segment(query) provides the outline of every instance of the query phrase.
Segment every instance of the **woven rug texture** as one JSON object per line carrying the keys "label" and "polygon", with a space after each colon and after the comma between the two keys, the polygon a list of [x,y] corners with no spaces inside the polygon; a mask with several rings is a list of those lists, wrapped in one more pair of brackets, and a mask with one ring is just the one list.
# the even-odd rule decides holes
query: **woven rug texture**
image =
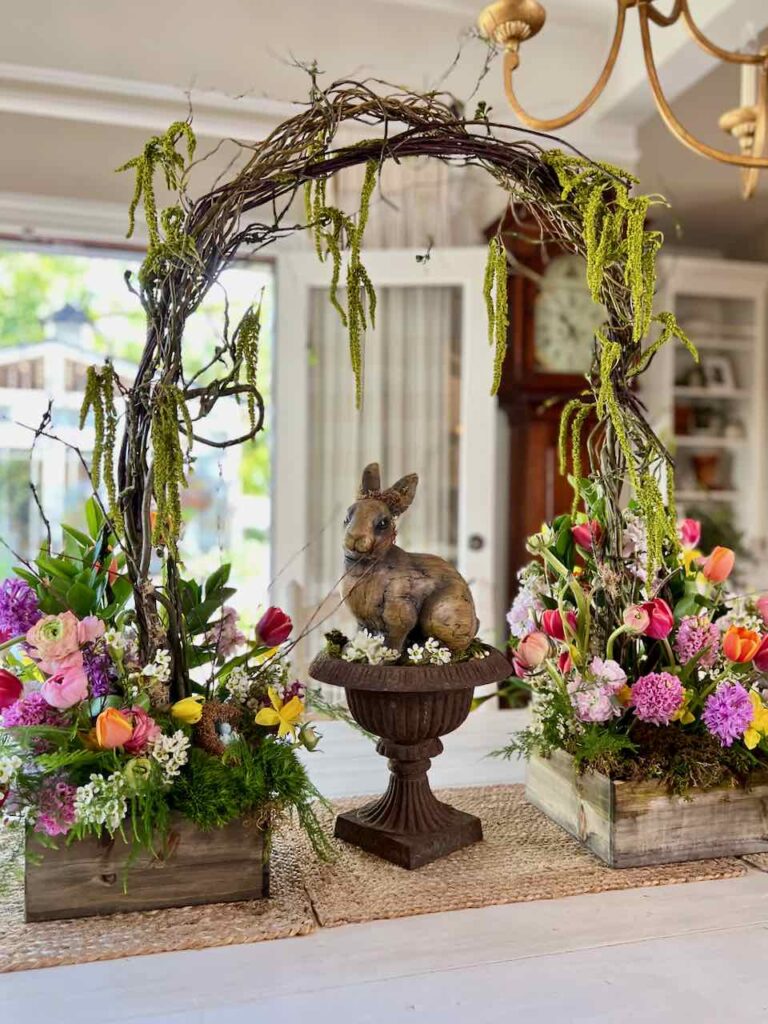
{"label": "woven rug texture", "polygon": [[[274,838],[270,900],[119,914],[109,916],[25,924],[23,920],[23,892],[21,850],[7,847],[1,853],[6,863],[12,862],[0,909],[0,971],[14,971],[148,954],[247,943],[308,934],[318,928],[384,919],[639,887],[738,877],[747,870],[740,860],[730,858],[618,870],[606,867],[576,841],[525,801],[523,785],[441,791],[436,795],[460,809],[481,816],[485,840],[411,873],[334,839],[335,860],[318,864],[298,826],[284,826]],[[359,798],[336,802],[334,811],[348,810],[365,802]],[[329,812],[326,823],[331,830],[334,817]]]}

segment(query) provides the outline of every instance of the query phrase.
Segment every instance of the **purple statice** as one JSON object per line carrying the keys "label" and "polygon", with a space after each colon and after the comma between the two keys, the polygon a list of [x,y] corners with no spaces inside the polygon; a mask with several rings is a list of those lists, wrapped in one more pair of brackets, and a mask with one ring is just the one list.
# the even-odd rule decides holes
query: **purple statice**
{"label": "purple statice", "polygon": [[667,672],[655,672],[639,677],[631,688],[631,704],[638,719],[654,725],[668,725],[683,705],[685,697],[684,688],[679,678]]}
{"label": "purple statice", "polygon": [[7,578],[0,585],[0,634],[6,639],[24,635],[42,616],[38,603],[37,595],[25,581],[14,578]]}
{"label": "purple statice", "polygon": [[17,700],[3,711],[0,717],[3,727],[8,728],[20,726],[39,726],[43,725],[58,726],[62,724],[64,720],[61,712],[49,705],[45,700],[40,692],[35,691]]}
{"label": "purple statice", "polygon": [[92,697],[96,698],[108,695],[112,690],[117,674],[112,660],[103,643],[86,643],[82,649],[84,667],[89,684]]}
{"label": "purple statice", "polygon": [[702,719],[708,731],[719,740],[723,746],[729,747],[735,739],[741,738],[750,725],[754,714],[754,708],[748,692],[740,683],[723,683],[707,698],[702,715]]}
{"label": "purple statice", "polygon": [[38,832],[42,832],[51,837],[68,833],[75,819],[74,801],[76,792],[76,787],[60,779],[51,778],[44,781],[38,796],[38,812],[34,830]]}
{"label": "purple statice", "polygon": [[299,681],[297,680],[284,688],[283,693],[283,699],[284,703],[288,703],[293,697],[297,697],[301,700],[304,700],[306,689],[304,685]]}
{"label": "purple statice", "polygon": [[703,669],[711,669],[716,663],[720,647],[720,633],[718,627],[705,616],[686,616],[682,620],[677,633],[674,646],[675,653],[683,665],[703,651],[698,663]]}

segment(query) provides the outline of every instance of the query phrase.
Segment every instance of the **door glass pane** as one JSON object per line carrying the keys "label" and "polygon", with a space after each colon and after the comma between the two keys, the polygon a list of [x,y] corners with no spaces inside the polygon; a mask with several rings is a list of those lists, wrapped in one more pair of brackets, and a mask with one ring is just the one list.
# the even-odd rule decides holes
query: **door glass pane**
{"label": "door glass pane", "polygon": [[[342,522],[346,509],[356,496],[363,466],[378,460],[382,469],[382,482],[385,487],[407,473],[418,472],[420,481],[413,507],[403,516],[397,542],[407,550],[426,551],[456,562],[459,473],[461,342],[461,289],[454,287],[379,287],[376,328],[365,339],[363,408],[359,412],[354,406],[354,383],[349,359],[347,334],[324,289],[313,289],[310,298],[310,337],[308,472],[308,509],[309,538],[306,600],[311,608],[336,591],[342,571]],[[350,628],[341,608],[333,613],[333,625]],[[314,634],[315,647],[321,642],[322,629]],[[329,614],[339,598],[326,606]]]}

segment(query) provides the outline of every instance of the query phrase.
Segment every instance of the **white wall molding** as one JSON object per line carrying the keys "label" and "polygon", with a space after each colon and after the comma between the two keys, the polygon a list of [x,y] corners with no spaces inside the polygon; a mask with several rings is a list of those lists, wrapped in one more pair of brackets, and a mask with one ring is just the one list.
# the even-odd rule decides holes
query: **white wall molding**
{"label": "white wall molding", "polygon": [[191,102],[196,133],[200,136],[220,138],[232,137],[246,141],[258,140],[278,122],[300,111],[301,105],[246,95],[237,98],[218,92],[181,88],[173,86],[51,68],[32,67],[0,62],[0,111],[154,131],[163,130],[174,120],[187,118]]}
{"label": "white wall molding", "polygon": [[110,243],[127,247],[140,246],[146,241],[143,226],[137,221],[135,237],[128,241],[125,237],[128,224],[126,207],[122,204],[99,202],[87,199],[65,198],[0,192],[0,234],[34,242],[59,241],[74,241]]}

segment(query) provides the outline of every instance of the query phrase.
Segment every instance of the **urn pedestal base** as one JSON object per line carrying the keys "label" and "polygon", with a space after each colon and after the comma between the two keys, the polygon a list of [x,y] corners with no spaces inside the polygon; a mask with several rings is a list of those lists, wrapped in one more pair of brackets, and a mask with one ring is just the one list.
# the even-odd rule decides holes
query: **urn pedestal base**
{"label": "urn pedestal base", "polygon": [[355,664],[320,655],[309,669],[313,677],[345,688],[351,716],[368,731],[380,737],[376,751],[388,759],[390,777],[387,791],[374,802],[337,816],[334,835],[405,869],[415,869],[483,839],[482,824],[477,817],[437,800],[430,787],[427,775],[432,759],[444,750],[439,737],[457,729],[470,711],[474,686],[508,677],[511,666],[499,652],[489,648],[486,658],[443,666],[374,666]]}

